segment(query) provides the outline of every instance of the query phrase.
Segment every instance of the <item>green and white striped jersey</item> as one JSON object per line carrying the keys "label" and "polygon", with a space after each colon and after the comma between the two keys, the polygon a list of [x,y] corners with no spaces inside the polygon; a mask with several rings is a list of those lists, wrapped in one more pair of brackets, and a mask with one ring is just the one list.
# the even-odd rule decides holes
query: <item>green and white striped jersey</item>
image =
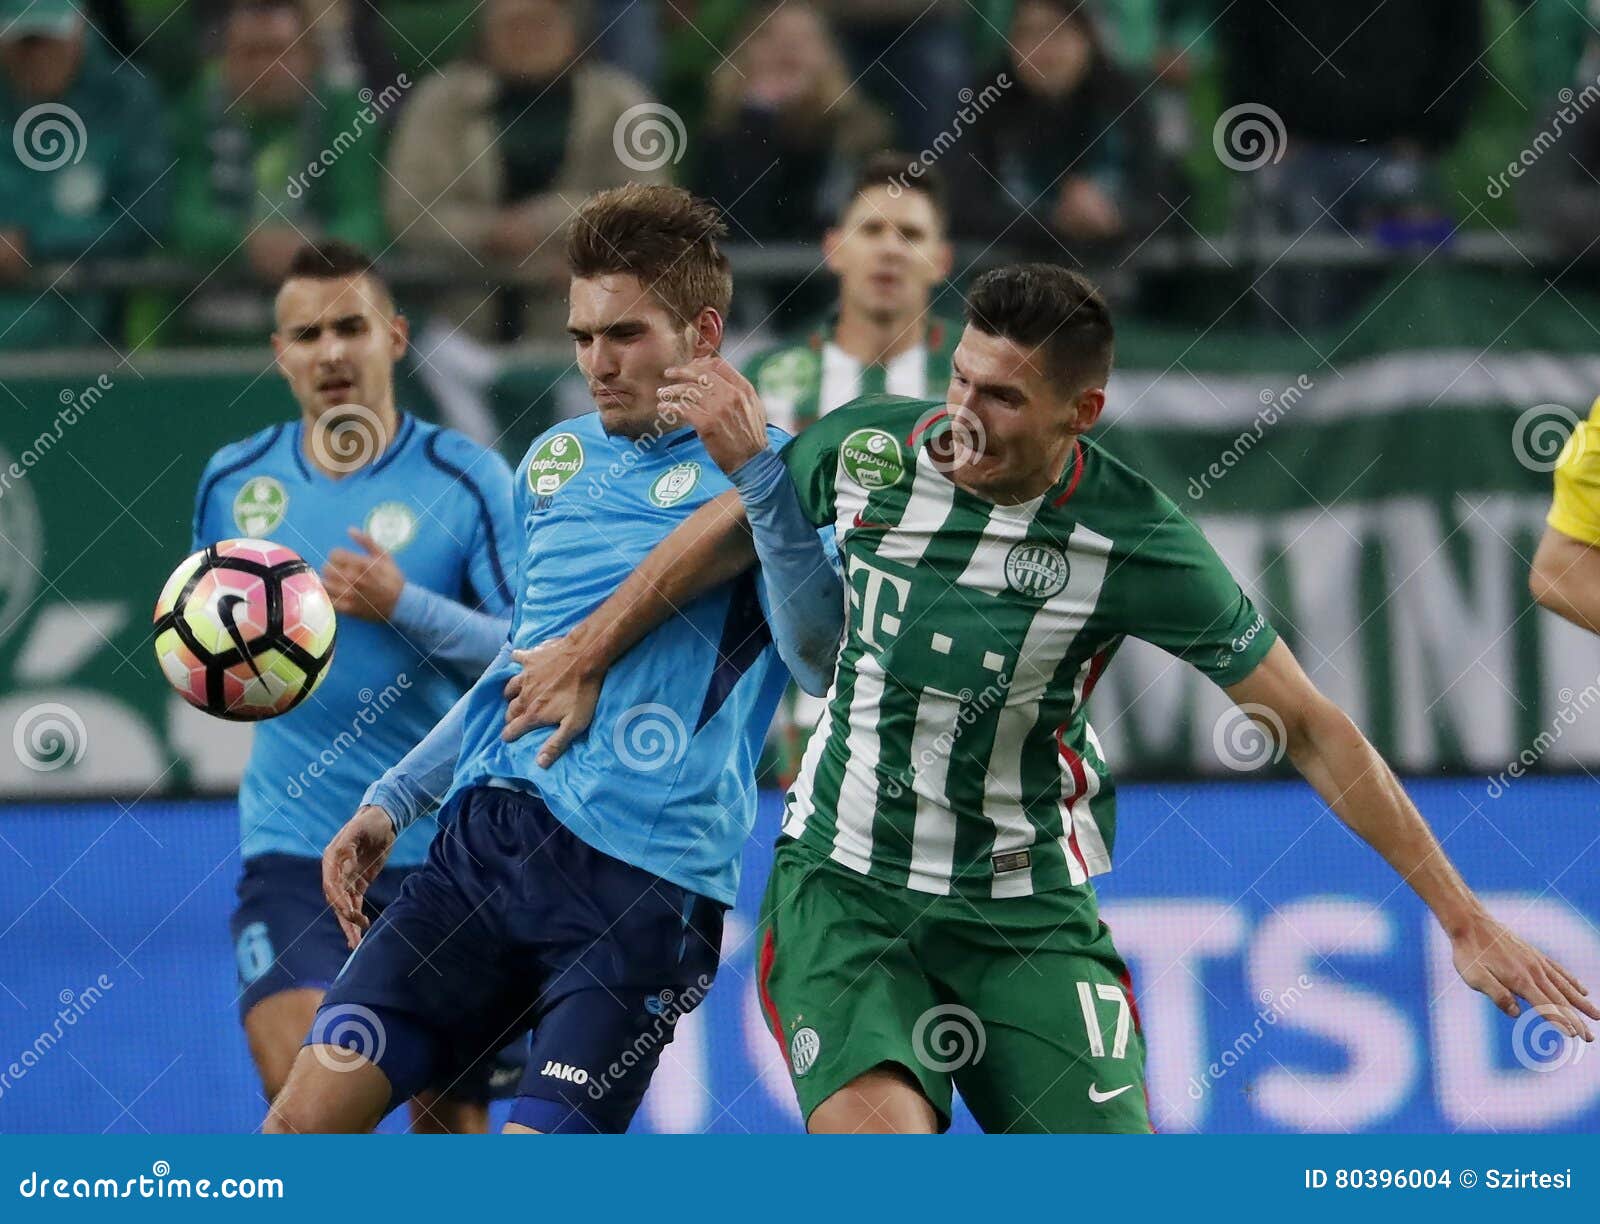
{"label": "green and white striped jersey", "polygon": [[787,445],[782,455],[810,519],[836,528],[849,599],[848,626],[823,720],[809,740],[798,778],[787,798],[783,832],[856,871],[928,893],[1005,898],[1075,885],[1109,869],[1115,829],[1114,785],[1084,707],[1104,667],[1128,634],[1152,642],[1226,686],[1246,677],[1277,638],[1197,528],[1151,483],[1083,436],[1057,485],[1025,505],[996,505],[958,488],[935,464],[925,445],[946,410],[942,402],[875,395],[834,411]]}

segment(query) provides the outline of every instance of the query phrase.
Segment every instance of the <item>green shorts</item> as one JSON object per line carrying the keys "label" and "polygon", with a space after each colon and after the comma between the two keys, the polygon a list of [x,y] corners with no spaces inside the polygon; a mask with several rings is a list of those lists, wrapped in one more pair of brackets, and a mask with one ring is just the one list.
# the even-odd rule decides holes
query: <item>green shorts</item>
{"label": "green shorts", "polygon": [[789,839],[781,839],[764,899],[757,943],[759,996],[765,1017],[782,1049],[805,1119],[824,1100],[872,1068],[891,1063],[909,1071],[948,1128],[954,1086],[985,1132],[1152,1132],[1144,1084],[1144,1045],[1128,974],[1088,886],[990,902],[920,893],[856,873]]}

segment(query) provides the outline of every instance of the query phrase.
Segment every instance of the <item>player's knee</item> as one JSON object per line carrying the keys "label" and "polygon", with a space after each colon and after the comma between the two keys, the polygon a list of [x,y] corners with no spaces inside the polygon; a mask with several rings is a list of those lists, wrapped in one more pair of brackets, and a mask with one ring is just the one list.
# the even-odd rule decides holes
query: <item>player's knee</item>
{"label": "player's knee", "polygon": [[812,1111],[807,1124],[808,1132],[818,1134],[863,1133],[930,1134],[939,1130],[937,1111],[910,1074],[902,1068],[887,1064],[870,1069],[828,1097]]}

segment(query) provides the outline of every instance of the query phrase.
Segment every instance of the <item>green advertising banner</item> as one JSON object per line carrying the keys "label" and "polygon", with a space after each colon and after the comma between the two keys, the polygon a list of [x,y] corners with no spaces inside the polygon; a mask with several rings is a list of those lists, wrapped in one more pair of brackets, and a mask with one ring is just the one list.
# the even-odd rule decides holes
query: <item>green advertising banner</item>
{"label": "green advertising banner", "polygon": [[[1600,751],[1600,642],[1531,605],[1525,578],[1549,499],[1550,471],[1565,435],[1600,391],[1600,304],[1533,280],[1423,270],[1398,275],[1358,327],[1344,335],[1277,338],[1123,330],[1106,416],[1096,431],[1107,447],[1158,482],[1196,519],[1316,680],[1406,770],[1597,767]],[[231,790],[248,748],[249,729],[206,718],[168,691],[151,652],[150,613],[163,579],[187,551],[194,485],[215,448],[293,414],[293,404],[267,359],[178,353],[123,366],[33,364],[3,382],[0,415],[0,793],[11,798]],[[1107,671],[1090,708],[1105,755],[1122,776],[1218,773],[1272,763],[1265,747],[1203,679],[1155,650],[1130,641]]]}

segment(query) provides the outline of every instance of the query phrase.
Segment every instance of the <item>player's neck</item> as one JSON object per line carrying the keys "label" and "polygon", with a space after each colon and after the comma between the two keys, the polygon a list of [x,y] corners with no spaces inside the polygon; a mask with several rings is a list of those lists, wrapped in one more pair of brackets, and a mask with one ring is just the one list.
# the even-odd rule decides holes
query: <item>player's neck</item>
{"label": "player's neck", "polygon": [[911,316],[876,319],[843,303],[833,337],[834,343],[848,355],[863,365],[883,364],[924,343],[928,327],[926,308]]}
{"label": "player's neck", "polygon": [[347,411],[326,412],[317,416],[302,415],[301,451],[311,465],[331,479],[338,480],[359,470],[380,457],[392,443],[398,429],[398,414],[391,398],[377,406],[351,405]]}

